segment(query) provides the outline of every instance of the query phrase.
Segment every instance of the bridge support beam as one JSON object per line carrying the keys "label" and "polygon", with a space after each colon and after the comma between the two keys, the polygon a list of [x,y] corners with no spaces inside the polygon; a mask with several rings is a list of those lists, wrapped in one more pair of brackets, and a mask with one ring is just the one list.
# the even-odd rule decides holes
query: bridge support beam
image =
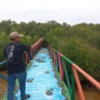
{"label": "bridge support beam", "polygon": [[74,74],[77,85],[77,87],[79,92],[80,100],[85,100],[85,98],[82,88],[78,75],[76,69],[73,67],[72,67]]}

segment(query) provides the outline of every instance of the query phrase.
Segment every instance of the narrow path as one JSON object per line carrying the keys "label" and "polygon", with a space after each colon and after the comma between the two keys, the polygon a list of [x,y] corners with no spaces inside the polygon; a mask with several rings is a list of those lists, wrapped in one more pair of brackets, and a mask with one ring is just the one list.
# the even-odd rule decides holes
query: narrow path
{"label": "narrow path", "polygon": [[[27,72],[27,76],[26,89],[26,93],[31,95],[31,98],[27,99],[28,100],[66,100],[64,96],[60,93],[62,93],[62,91],[61,87],[59,87],[57,79],[55,77],[55,73],[53,71],[52,65],[52,61],[49,55],[49,53],[48,49],[46,49],[42,48],[31,62],[32,64],[30,68]],[[17,96],[17,100],[20,100],[20,92],[19,92],[15,95]]]}

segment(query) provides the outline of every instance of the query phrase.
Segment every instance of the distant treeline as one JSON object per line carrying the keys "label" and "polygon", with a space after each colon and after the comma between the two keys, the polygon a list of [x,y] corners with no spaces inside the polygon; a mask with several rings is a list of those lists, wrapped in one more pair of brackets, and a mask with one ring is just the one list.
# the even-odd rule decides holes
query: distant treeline
{"label": "distant treeline", "polygon": [[[83,23],[75,25],[72,26],[64,22],[65,23],[61,24],[55,21],[49,21],[46,23],[37,23],[34,21],[29,22],[27,23],[23,22],[17,23],[15,21],[7,20],[2,20],[4,21],[0,22],[0,61],[4,60],[3,49],[7,43],[8,44],[10,42],[9,40],[9,36],[8,36],[12,31],[16,31],[24,35],[23,39],[22,40],[23,43],[31,45],[32,44],[41,37],[46,37],[46,38],[51,46],[73,61],[75,63],[78,65],[92,76],[98,80],[100,81],[100,24],[95,24],[89,23],[91,24]],[[83,79],[83,77],[80,78]]]}

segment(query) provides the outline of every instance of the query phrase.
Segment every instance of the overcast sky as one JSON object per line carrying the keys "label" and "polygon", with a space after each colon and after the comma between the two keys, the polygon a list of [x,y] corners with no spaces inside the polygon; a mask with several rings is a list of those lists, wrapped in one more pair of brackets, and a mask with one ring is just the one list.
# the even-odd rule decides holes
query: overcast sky
{"label": "overcast sky", "polygon": [[65,22],[69,24],[75,24],[84,22],[89,23],[100,23],[100,0],[0,0],[0,21],[9,19],[13,20],[17,22],[23,21],[28,22],[32,20],[36,21],[37,22],[46,22],[52,20],[54,20],[60,23]]}

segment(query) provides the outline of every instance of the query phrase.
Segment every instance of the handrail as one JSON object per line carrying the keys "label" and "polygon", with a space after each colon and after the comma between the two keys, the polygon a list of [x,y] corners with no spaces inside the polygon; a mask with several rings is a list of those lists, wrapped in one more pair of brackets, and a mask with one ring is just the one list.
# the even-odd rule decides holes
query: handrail
{"label": "handrail", "polygon": [[[8,81],[8,78],[5,76],[1,74],[0,73],[0,78],[4,79],[4,80]],[[0,63],[0,67],[1,69],[2,65],[6,64],[8,62],[5,60],[1,62]]]}
{"label": "handrail", "polygon": [[[78,89],[78,90],[80,98],[80,100],[86,100],[84,95],[80,81],[78,75],[77,70],[79,72],[93,84],[96,88],[100,90],[100,83],[98,82],[92,77],[83,70],[73,62],[69,59],[60,53],[50,46],[49,45],[50,55],[54,62],[54,64],[56,64],[59,70],[58,71],[60,72],[61,80],[65,82],[65,78],[67,82],[68,83],[66,83],[68,87],[71,98],[71,100],[75,100],[75,81]],[[71,65],[70,70],[70,75],[69,77],[68,68],[70,66],[66,66],[66,62],[67,63]],[[59,64],[62,63],[62,65]],[[56,59],[61,59],[59,60]],[[65,73],[62,73],[63,72]]]}
{"label": "handrail", "polygon": [[1,62],[0,63],[0,67],[5,64],[6,64],[7,61],[5,60]]}
{"label": "handrail", "polygon": [[[64,61],[65,59],[64,59],[65,57],[63,55],[50,46],[49,46],[50,56],[51,56],[51,58],[54,60],[54,64],[56,62],[57,68],[60,73],[61,79],[63,81],[68,85],[69,94],[70,94],[71,100],[74,100],[75,97],[75,79],[74,79],[73,71],[72,70],[70,70],[71,71],[71,75],[70,76],[71,77],[71,80],[69,79],[68,71],[67,68],[65,67],[66,66],[65,61]],[[66,58],[66,60],[68,60],[69,63],[72,64],[72,61],[67,58]],[[67,83],[65,82],[66,79]],[[56,55],[56,57],[53,56]],[[58,61],[57,59],[59,59]],[[65,75],[64,75],[65,72]],[[62,63],[60,64],[60,63]],[[65,76],[65,77],[64,76]],[[72,83],[72,84],[71,84]]]}
{"label": "handrail", "polygon": [[78,66],[75,64],[71,65],[78,71],[91,82],[94,86],[100,90],[100,83],[98,82],[88,74],[84,71]]}
{"label": "handrail", "polygon": [[1,74],[0,73],[0,78],[4,79],[4,80],[8,81],[8,78],[5,76]]}

